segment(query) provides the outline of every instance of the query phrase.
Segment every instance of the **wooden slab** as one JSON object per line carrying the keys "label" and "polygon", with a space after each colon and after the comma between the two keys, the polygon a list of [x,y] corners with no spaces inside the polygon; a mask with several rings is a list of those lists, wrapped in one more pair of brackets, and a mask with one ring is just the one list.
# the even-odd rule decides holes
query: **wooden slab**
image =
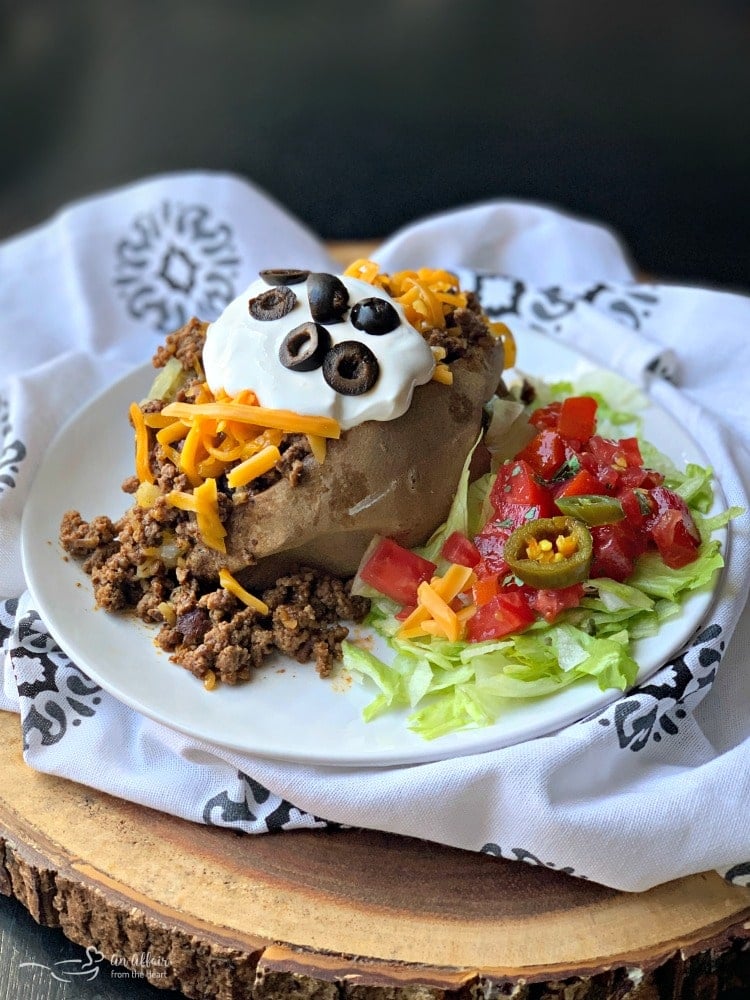
{"label": "wooden slab", "polygon": [[[578,998],[620,996],[625,982],[651,989],[657,983],[728,982],[749,959],[744,949],[750,936],[750,890],[730,887],[715,874],[698,875],[640,894],[624,894],[541,868],[369,831],[312,831],[250,836],[184,822],[29,769],[22,759],[18,717],[0,713],[0,735],[5,751],[0,762],[0,830],[5,844],[0,890],[17,897],[40,923],[60,927],[71,940],[96,947],[105,957],[148,954],[160,986],[180,989],[188,996],[273,998],[301,992],[308,996],[417,998],[511,996],[530,999],[549,995],[550,984],[573,979]],[[631,997],[690,996],[687,992],[639,992]]]}

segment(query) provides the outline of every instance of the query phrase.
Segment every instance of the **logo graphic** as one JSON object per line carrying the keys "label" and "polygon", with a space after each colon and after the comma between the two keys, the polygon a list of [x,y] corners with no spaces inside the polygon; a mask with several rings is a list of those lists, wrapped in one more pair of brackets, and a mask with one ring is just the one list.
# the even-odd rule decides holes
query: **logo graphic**
{"label": "logo graphic", "polygon": [[[55,981],[67,984],[93,981],[99,976],[105,957],[95,946],[88,946],[85,951],[85,958],[60,960],[51,965],[38,962],[22,962],[18,968],[35,968],[45,970]],[[169,962],[166,957],[148,952],[128,954],[114,953],[108,959],[111,966],[109,973],[111,979],[142,979],[150,981],[165,980],[169,977]]]}
{"label": "logo graphic", "polygon": [[20,968],[36,967],[46,970],[54,980],[63,983],[71,983],[84,981],[89,982],[97,978],[99,974],[104,955],[92,946],[88,946],[86,950],[84,959],[71,959],[58,961],[51,966],[36,962],[27,962],[21,963]]}
{"label": "logo graphic", "polygon": [[160,333],[167,333],[182,326],[194,315],[212,321],[235,297],[235,287],[240,261],[233,231],[228,224],[214,220],[208,208],[197,204],[184,204],[165,200],[156,209],[135,216],[127,235],[116,244],[114,282],[131,318],[151,326]]}

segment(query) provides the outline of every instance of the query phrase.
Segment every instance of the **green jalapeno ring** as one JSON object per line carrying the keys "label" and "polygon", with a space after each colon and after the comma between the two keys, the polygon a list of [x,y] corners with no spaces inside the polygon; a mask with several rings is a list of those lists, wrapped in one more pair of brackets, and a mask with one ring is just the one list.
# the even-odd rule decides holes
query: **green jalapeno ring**
{"label": "green jalapeno ring", "polygon": [[614,497],[594,494],[582,494],[566,497],[558,497],[555,502],[562,513],[578,519],[591,526],[614,523],[624,519],[626,515],[620,500]]}
{"label": "green jalapeno ring", "polygon": [[[560,589],[582,582],[588,578],[593,554],[593,541],[589,529],[581,520],[565,515],[542,518],[527,523],[516,529],[507,539],[504,549],[504,559],[511,572],[527,585],[540,589]],[[554,543],[559,535],[575,538],[576,550],[557,562],[544,562],[529,558],[525,552],[532,541],[540,542],[546,539]]]}

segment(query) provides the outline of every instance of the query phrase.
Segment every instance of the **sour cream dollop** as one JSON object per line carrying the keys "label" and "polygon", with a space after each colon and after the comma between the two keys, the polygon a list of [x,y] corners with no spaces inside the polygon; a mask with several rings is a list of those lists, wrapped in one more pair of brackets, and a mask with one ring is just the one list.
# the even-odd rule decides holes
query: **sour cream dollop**
{"label": "sour cream dollop", "polygon": [[[399,417],[409,409],[414,388],[431,380],[435,365],[432,352],[422,336],[407,320],[402,307],[383,290],[359,279],[339,275],[349,293],[349,307],[342,322],[324,324],[330,333],[332,346],[345,341],[357,341],[365,345],[377,356],[380,376],[370,390],[360,395],[342,395],[327,384],[321,367],[307,372],[288,370],[279,359],[279,349],[287,334],[300,325],[312,319],[305,282],[289,285],[297,298],[293,308],[280,319],[258,320],[250,314],[247,302],[273,287],[261,279],[254,282],[226,308],[219,318],[208,326],[203,355],[203,363],[208,385],[215,394],[220,388],[233,395],[244,389],[253,389],[261,405],[276,409],[287,409],[301,414],[334,417],[344,430],[368,420],[387,421]],[[373,297],[385,299],[398,313],[400,324],[387,334],[373,335],[356,328],[350,320],[352,307],[359,301]]]}

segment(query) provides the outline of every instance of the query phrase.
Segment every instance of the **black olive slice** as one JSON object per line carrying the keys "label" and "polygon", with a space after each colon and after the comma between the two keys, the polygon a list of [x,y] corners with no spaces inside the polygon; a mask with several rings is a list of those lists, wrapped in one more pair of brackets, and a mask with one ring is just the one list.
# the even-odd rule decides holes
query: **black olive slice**
{"label": "black olive slice", "polygon": [[295,293],[285,285],[280,285],[269,289],[248,301],[248,310],[253,317],[260,321],[270,321],[282,318],[288,314],[295,306],[297,299]]}
{"label": "black olive slice", "polygon": [[259,271],[259,275],[268,285],[292,285],[305,282],[309,275],[309,270],[295,269],[268,269]]}
{"label": "black olive slice", "polygon": [[328,351],[323,362],[323,375],[328,385],[340,394],[353,396],[366,393],[375,385],[379,376],[379,363],[373,352],[365,345],[357,341],[342,341]]}
{"label": "black olive slice", "polygon": [[308,296],[311,313],[313,320],[323,323],[333,323],[342,322],[348,307],[349,295],[347,288],[337,276],[321,272],[311,273],[307,281]]}
{"label": "black olive slice", "polygon": [[381,335],[389,333],[398,327],[400,323],[399,315],[391,303],[382,298],[372,297],[357,302],[351,309],[350,319],[354,327],[372,335]]}
{"label": "black olive slice", "polygon": [[300,325],[288,333],[281,344],[279,350],[279,359],[282,365],[290,370],[303,372],[315,370],[321,366],[331,344],[331,337],[329,331],[323,326],[313,321],[309,321]]}

